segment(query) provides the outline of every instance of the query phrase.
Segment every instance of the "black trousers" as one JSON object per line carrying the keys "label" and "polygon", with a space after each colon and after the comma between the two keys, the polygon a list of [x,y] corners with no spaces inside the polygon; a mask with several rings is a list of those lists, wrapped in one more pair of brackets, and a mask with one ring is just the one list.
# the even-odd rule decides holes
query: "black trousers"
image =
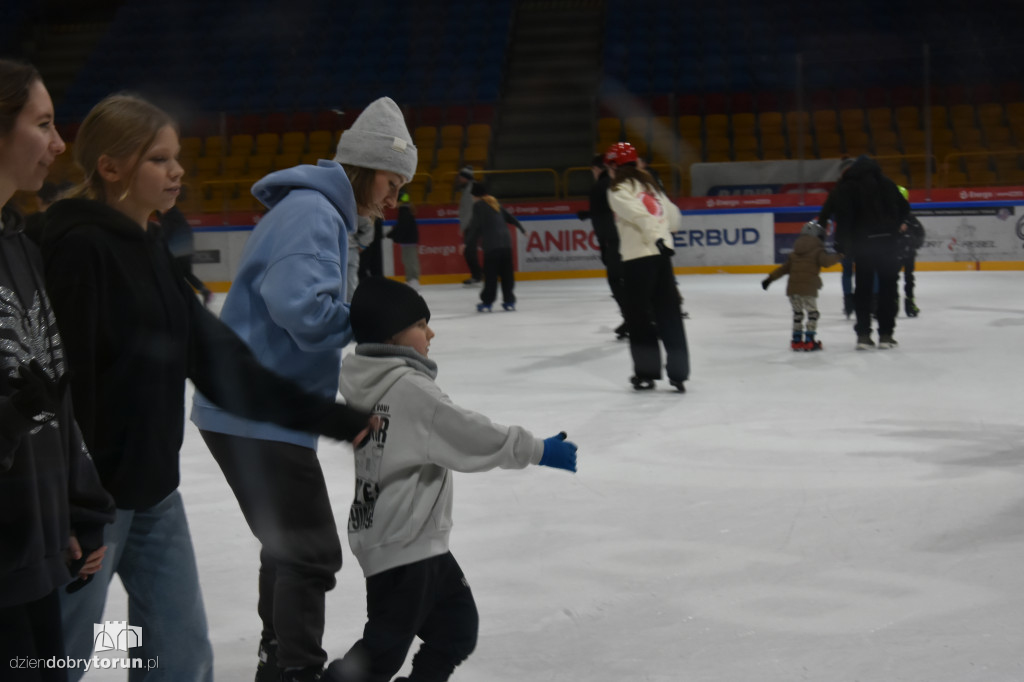
{"label": "black trousers", "polygon": [[689,379],[690,369],[687,343],[681,315],[680,298],[676,285],[670,256],[658,254],[622,262],[625,304],[624,310],[628,331],[635,376],[641,379],[660,379],[662,375],[659,338],[666,354],[666,372],[671,381],[685,381]]}
{"label": "black trousers", "polygon": [[62,630],[59,598],[56,590],[41,598],[24,604],[0,608],[0,679],[13,682],[67,682],[67,671],[63,668],[29,668],[29,662],[41,659],[66,659]]}
{"label": "black trousers", "polygon": [[353,646],[342,661],[332,664],[327,679],[348,682],[387,682],[400,670],[415,637],[422,639],[422,645],[414,657],[409,682],[441,682],[448,680],[455,668],[473,652],[477,640],[479,619],[473,595],[457,562],[450,552],[445,554],[385,571],[367,578],[367,620],[362,639]]}
{"label": "black trousers", "polygon": [[914,299],[914,293],[915,279],[914,275],[916,260],[916,252],[912,251],[909,255],[905,255],[900,261],[902,267],[904,272],[904,294],[906,299]]}
{"label": "black trousers", "polygon": [[335,575],[342,565],[342,550],[323,474],[315,450],[287,443],[254,439],[201,430],[201,434],[234,493],[249,527],[262,546],[260,556],[258,612],[263,625],[262,639],[278,641],[277,657],[280,667],[304,667],[324,664],[327,659],[322,643],[325,620],[325,594],[336,585]]}
{"label": "black trousers", "polygon": [[512,252],[510,248],[500,248],[484,252],[484,285],[480,297],[482,302],[486,305],[492,305],[496,298],[498,279],[501,283],[502,299],[504,303],[514,304],[516,300],[514,293],[514,272]]}
{"label": "black trousers", "polygon": [[482,271],[479,262],[477,243],[478,240],[477,229],[467,229],[463,237],[464,251],[464,258],[470,273],[471,278],[479,281],[482,277]]}
{"label": "black trousers", "polygon": [[872,300],[874,296],[874,284],[876,275],[878,280],[877,303],[878,335],[890,335],[894,332],[898,292],[898,277],[900,266],[896,235],[883,235],[858,241],[854,246],[855,282],[854,300],[856,317],[855,331],[859,336],[871,334],[872,323]]}
{"label": "black trousers", "polygon": [[625,312],[624,305],[625,299],[621,257],[618,248],[618,243],[607,243],[599,241],[600,254],[601,260],[605,267],[607,280],[613,297],[619,307],[621,313],[625,320]]}

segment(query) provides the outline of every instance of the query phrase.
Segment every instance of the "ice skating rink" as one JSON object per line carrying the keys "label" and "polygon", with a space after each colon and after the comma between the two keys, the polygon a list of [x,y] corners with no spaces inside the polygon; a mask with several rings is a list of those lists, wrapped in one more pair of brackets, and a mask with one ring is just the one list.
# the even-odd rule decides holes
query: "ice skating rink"
{"label": "ice skating rink", "polygon": [[[918,319],[897,318],[898,350],[855,352],[852,325],[841,314],[840,275],[826,272],[820,299],[820,353],[795,353],[789,350],[791,315],[783,280],[762,292],[759,275],[680,276],[693,374],[685,396],[672,392],[664,380],[653,393],[631,391],[628,345],[612,336],[619,317],[602,279],[518,283],[518,312],[476,313],[477,290],[449,284],[422,289],[433,312],[431,357],[439,363],[438,382],[456,402],[545,437],[564,429],[579,446],[579,474],[544,468],[457,475],[452,548],[476,594],[481,620],[477,650],[452,678],[468,682],[1020,682],[1024,677],[1024,397],[1021,366],[1024,343],[1024,272],[918,272]],[[216,464],[189,422],[182,457],[182,485],[202,577],[219,681],[252,680],[260,628],[256,613],[257,547]],[[331,658],[341,656],[360,635],[365,613],[363,577],[345,542],[345,565],[328,600],[326,647]],[[325,442],[320,453],[342,533],[354,484],[350,449]],[[127,619],[123,590],[112,590],[105,620]],[[95,671],[86,680],[125,680],[125,671]]]}

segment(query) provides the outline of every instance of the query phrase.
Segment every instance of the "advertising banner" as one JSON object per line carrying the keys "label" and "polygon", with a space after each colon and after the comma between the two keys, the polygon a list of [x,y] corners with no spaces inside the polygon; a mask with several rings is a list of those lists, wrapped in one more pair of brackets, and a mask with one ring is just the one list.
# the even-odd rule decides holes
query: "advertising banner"
{"label": "advertising banner", "polygon": [[728,214],[683,214],[682,229],[674,234],[674,248],[676,252],[673,261],[676,267],[693,267],[739,265],[759,265],[772,261],[774,249],[774,216],[770,213],[732,213]]}
{"label": "advertising banner", "polygon": [[975,261],[1014,261],[1024,259],[1024,214],[1019,206],[1009,206],[977,208],[968,205],[958,208],[917,209],[913,211],[924,227],[926,235],[925,240],[917,255],[917,261],[952,262]]}
{"label": "advertising banner", "polygon": [[800,160],[738,162],[704,163],[691,164],[691,196],[725,196],[779,194],[806,191],[826,192],[827,183],[834,183],[839,176],[840,159]]}
{"label": "advertising banner", "polygon": [[519,216],[527,235],[513,233],[517,243],[518,271],[531,272],[603,269],[598,243],[589,220],[581,221],[572,216],[561,219],[542,218],[538,219],[527,219]]}

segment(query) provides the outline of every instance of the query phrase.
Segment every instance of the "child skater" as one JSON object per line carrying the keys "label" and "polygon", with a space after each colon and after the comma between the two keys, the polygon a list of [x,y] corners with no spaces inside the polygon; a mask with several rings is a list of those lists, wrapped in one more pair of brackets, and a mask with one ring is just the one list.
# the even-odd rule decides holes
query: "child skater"
{"label": "child skater", "polygon": [[497,293],[498,280],[500,279],[502,292],[502,308],[506,311],[514,311],[516,299],[514,293],[514,268],[511,239],[508,230],[508,225],[513,225],[525,235],[525,230],[517,219],[507,211],[489,191],[486,185],[481,180],[473,183],[471,191],[474,202],[469,230],[481,240],[484,253],[483,269],[484,275],[484,286],[480,295],[481,301],[477,306],[477,312],[490,312]]}
{"label": "child skater", "polygon": [[[816,221],[809,221],[803,227],[786,262],[771,272],[762,282],[763,289],[767,290],[771,282],[789,274],[787,291],[793,310],[793,326],[791,348],[795,351],[813,351],[822,350],[822,343],[815,339],[819,313],[817,305],[817,292],[821,287],[820,268],[833,266],[842,260],[842,254],[826,253],[823,242],[825,232]],[[805,310],[807,314],[806,332],[803,323]]]}
{"label": "child skater", "polygon": [[436,384],[437,365],[426,356],[434,333],[428,325],[430,312],[422,297],[407,285],[389,279],[375,279],[360,283],[351,305],[351,322],[358,346],[342,363],[340,390],[350,405],[378,414],[382,428],[355,450],[356,489],[348,524],[349,543],[366,576],[368,619],[361,638],[342,659],[333,661],[324,675],[328,682],[387,682],[401,668],[415,636],[424,642],[413,660],[412,676],[401,680],[444,681],[473,650],[477,639],[478,616],[473,596],[448,545],[452,504],[452,471],[473,472],[538,464],[576,472],[576,447],[563,433],[541,440],[519,426],[500,426],[482,415],[456,405]]}

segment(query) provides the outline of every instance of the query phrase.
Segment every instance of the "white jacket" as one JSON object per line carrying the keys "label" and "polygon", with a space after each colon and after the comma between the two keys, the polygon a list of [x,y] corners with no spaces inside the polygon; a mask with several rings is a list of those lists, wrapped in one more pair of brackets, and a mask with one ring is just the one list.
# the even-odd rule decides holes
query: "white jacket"
{"label": "white jacket", "polygon": [[518,469],[540,462],[545,444],[521,427],[497,425],[481,414],[455,406],[435,383],[436,364],[407,347],[382,344],[361,344],[342,363],[340,390],[348,403],[382,418],[382,430],[355,451],[356,490],[349,517],[348,532],[350,546],[367,577],[398,566],[446,553],[452,521],[452,471],[475,472],[497,468]]}
{"label": "white jacket", "polygon": [[625,261],[660,254],[655,242],[663,238],[667,247],[674,248],[672,232],[681,229],[681,215],[679,209],[661,191],[651,192],[641,184],[631,179],[607,191],[609,203],[615,215],[615,221],[620,240],[619,252],[622,260]]}

